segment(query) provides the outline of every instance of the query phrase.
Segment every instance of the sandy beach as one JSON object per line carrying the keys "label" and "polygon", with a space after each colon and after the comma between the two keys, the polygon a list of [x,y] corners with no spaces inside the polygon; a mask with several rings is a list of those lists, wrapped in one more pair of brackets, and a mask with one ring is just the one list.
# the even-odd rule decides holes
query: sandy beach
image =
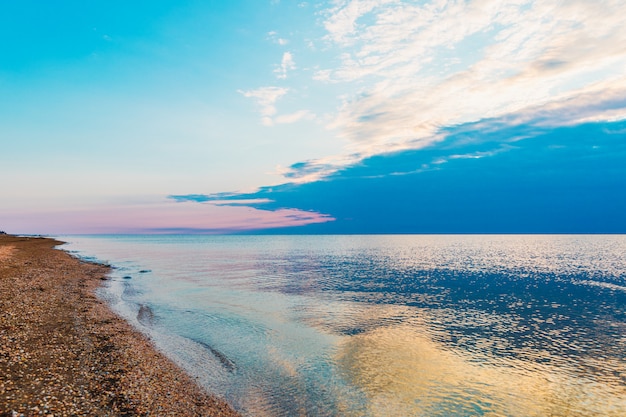
{"label": "sandy beach", "polygon": [[0,235],[0,416],[71,416],[78,415],[101,416],[234,416],[238,415],[228,404],[207,394],[186,374],[153,347],[147,339],[114,313],[94,293],[106,278],[108,267],[83,262],[53,247],[61,242],[45,238],[32,238]]}

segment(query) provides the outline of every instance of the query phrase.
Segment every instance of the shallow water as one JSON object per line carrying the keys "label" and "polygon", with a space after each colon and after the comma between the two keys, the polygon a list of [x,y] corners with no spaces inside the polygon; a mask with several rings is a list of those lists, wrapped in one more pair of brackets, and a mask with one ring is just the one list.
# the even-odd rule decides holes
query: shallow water
{"label": "shallow water", "polygon": [[66,250],[84,258],[110,263],[117,267],[102,294],[118,312],[151,337],[157,345],[211,391],[225,398],[245,414],[259,416],[464,416],[626,416],[626,236],[401,236],[63,236]]}

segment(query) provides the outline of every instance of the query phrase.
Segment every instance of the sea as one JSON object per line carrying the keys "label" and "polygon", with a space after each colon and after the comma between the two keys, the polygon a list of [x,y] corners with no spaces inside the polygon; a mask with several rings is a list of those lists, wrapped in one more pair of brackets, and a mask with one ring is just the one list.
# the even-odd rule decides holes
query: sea
{"label": "sea", "polygon": [[626,416],[626,235],[346,235],[328,236],[102,235],[98,236],[58,236],[67,243],[59,247],[80,258],[114,266],[98,295],[210,392],[227,400],[245,416]]}

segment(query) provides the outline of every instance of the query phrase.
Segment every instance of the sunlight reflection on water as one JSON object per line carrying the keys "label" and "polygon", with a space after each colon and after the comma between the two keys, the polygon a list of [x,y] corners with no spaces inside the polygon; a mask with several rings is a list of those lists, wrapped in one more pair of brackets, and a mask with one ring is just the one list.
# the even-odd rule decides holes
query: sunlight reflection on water
{"label": "sunlight reflection on water", "polygon": [[540,363],[514,358],[478,358],[465,351],[435,342],[420,325],[408,321],[400,325],[384,326],[346,339],[342,344],[336,359],[345,378],[364,390],[368,398],[367,405],[368,415],[392,415],[396,416],[421,415],[465,415],[558,416],[620,415],[626,408],[626,392],[618,381],[600,381],[596,378],[579,375],[565,363]]}
{"label": "sunlight reflection on water", "polygon": [[117,265],[106,297],[117,310],[140,329],[150,334],[156,344],[212,391],[228,399],[247,415],[454,416],[458,415],[563,416],[626,416],[626,236],[136,236],[64,237],[67,249]]}

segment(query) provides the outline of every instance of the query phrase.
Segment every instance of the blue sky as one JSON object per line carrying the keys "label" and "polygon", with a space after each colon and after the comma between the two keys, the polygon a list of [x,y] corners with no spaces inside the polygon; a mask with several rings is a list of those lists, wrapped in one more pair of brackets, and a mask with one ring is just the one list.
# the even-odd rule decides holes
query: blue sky
{"label": "blue sky", "polygon": [[0,229],[17,233],[203,232],[212,233],[268,230],[295,233],[567,233],[576,232],[625,233],[626,143],[626,5],[621,1],[449,1],[343,0],[319,2],[262,0],[254,1],[110,1],[6,2],[0,6],[0,137]]}

